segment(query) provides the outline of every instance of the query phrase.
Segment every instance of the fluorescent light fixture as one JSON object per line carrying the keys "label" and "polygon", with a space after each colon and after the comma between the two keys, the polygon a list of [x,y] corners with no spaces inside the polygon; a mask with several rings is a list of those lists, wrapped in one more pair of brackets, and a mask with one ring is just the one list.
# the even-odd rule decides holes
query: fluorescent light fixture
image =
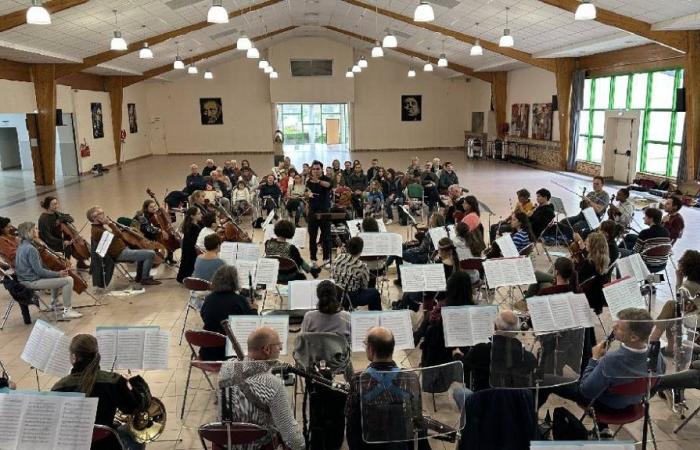
{"label": "fluorescent light fixture", "polygon": [[246,51],[252,47],[252,43],[248,37],[244,34],[242,36],[237,39],[237,49],[240,50],[244,50]]}
{"label": "fluorescent light fixture", "polygon": [[416,74],[415,70],[411,69],[409,69],[407,76],[410,78],[414,78],[416,75]]}
{"label": "fluorescent light fixture", "polygon": [[515,46],[514,45],[514,39],[512,35],[510,33],[510,29],[505,28],[507,29],[504,29],[504,33],[501,37],[499,41],[499,46],[507,48]]}
{"label": "fluorescent light fixture", "polygon": [[204,73],[204,79],[209,79],[207,80],[213,79],[213,73],[211,71],[207,70]]}
{"label": "fluorescent light fixture", "polygon": [[430,22],[435,19],[434,12],[432,7],[426,0],[422,0],[416,8],[414,12],[414,22]]}
{"label": "fluorescent light fixture", "polygon": [[425,72],[431,72],[434,70],[433,67],[432,63],[429,62],[424,65],[423,70]]}
{"label": "fluorescent light fixture", "polygon": [[345,75],[346,78],[354,78],[354,74],[352,70],[352,68],[348,68]]}
{"label": "fluorescent light fixture", "polygon": [[173,68],[179,70],[181,70],[185,68],[184,62],[182,60],[179,56],[176,56],[176,58],[173,64]]}
{"label": "fluorescent light fixture", "polygon": [[198,70],[196,66],[194,65],[190,65],[187,69],[187,73],[190,74],[198,74]]}
{"label": "fluorescent light fixture", "polygon": [[27,24],[38,25],[51,25],[51,18],[49,13],[42,5],[40,0],[32,0],[32,5],[28,9],[26,13],[26,20]]}
{"label": "fluorescent light fixture", "polygon": [[259,61],[258,66],[259,69],[264,69],[269,66],[269,62],[263,59]]}
{"label": "fluorescent light fixture", "polygon": [[397,39],[387,28],[386,33],[384,37],[382,42],[382,46],[386,48],[396,48],[398,45]]}
{"label": "fluorescent light fixture", "polygon": [[480,41],[477,39],[475,43],[472,47],[470,51],[470,55],[473,56],[482,56],[483,54],[483,49],[480,44]]}
{"label": "fluorescent light fixture", "polygon": [[448,61],[445,54],[443,53],[442,53],[439,58],[438,62],[437,63],[438,67],[447,67],[448,65]]}
{"label": "fluorescent light fixture", "polygon": [[154,56],[152,51],[149,47],[147,42],[144,42],[143,46],[139,51],[139,58],[142,59],[153,59]]}
{"label": "fluorescent light fixture", "polygon": [[376,41],[374,47],[372,48],[371,55],[374,58],[383,57],[384,53],[379,41]]}
{"label": "fluorescent light fixture", "polygon": [[589,0],[582,0],[575,12],[575,20],[579,21],[592,20],[596,19],[597,14],[595,5]]}
{"label": "fluorescent light fixture", "polygon": [[270,78],[273,79],[277,79],[278,77],[278,73],[276,71],[272,71],[269,75]]}
{"label": "fluorescent light fixture", "polygon": [[212,5],[208,11],[207,18],[207,22],[211,23],[220,24],[224,24],[229,22],[229,16],[227,11],[222,5],[222,0],[213,0]]}
{"label": "fluorescent light fixture", "polygon": [[358,66],[363,69],[368,67],[368,63],[366,59],[363,57],[362,56],[358,62]]}
{"label": "fluorescent light fixture", "polygon": [[264,68],[264,73],[268,74],[274,71],[274,68],[270,65],[269,65]]}
{"label": "fluorescent light fixture", "polygon": [[254,47],[252,47],[248,49],[246,53],[246,57],[249,59],[258,59],[260,56],[258,49]]}
{"label": "fluorescent light fixture", "polygon": [[110,43],[110,49],[117,51],[123,51],[127,50],[127,44],[121,34],[120,30],[115,30],[114,35]]}

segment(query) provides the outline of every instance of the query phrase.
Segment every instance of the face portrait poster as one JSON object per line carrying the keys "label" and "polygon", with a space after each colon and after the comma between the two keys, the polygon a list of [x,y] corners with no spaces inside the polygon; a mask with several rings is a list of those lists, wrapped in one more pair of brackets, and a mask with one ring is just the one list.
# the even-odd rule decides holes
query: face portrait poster
{"label": "face portrait poster", "polygon": [[200,98],[201,125],[218,125],[223,124],[223,119],[222,102],[221,98]]}
{"label": "face portrait poster", "polygon": [[128,103],[127,106],[129,129],[131,134],[134,134],[138,132],[137,116],[136,111],[136,105],[133,103]]}
{"label": "face portrait poster", "polygon": [[92,124],[93,138],[103,138],[104,136],[102,107],[101,103],[91,103],[91,110]]}
{"label": "face portrait poster", "polygon": [[401,121],[422,121],[422,95],[401,95]]}
{"label": "face portrait poster", "polygon": [[553,118],[552,103],[540,103],[542,104],[535,103],[533,106],[532,138],[540,140],[552,140],[552,120]]}
{"label": "face portrait poster", "polygon": [[510,130],[510,135],[522,138],[528,138],[530,104],[513,104],[512,107],[511,125]]}

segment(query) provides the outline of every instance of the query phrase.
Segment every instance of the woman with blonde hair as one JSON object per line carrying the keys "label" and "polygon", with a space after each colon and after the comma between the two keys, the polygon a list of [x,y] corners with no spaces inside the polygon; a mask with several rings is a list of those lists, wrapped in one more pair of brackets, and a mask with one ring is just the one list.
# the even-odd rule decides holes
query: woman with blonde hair
{"label": "woman with blonde hair", "polygon": [[594,232],[589,234],[585,242],[585,247],[583,253],[585,257],[581,262],[576,265],[579,283],[583,283],[592,278],[594,279],[591,285],[585,290],[585,294],[590,306],[596,314],[600,314],[606,303],[602,289],[604,285],[610,281],[610,276],[609,271],[610,261],[608,245],[605,235],[599,232]]}

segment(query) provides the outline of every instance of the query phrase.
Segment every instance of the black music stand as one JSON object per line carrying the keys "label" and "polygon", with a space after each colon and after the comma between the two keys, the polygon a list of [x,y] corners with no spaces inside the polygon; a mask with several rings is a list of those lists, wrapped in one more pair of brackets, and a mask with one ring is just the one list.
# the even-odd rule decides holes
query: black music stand
{"label": "black music stand", "polygon": [[[314,213],[314,217],[320,222],[329,221],[339,220],[343,220],[347,217],[345,212],[323,212],[321,213]],[[331,236],[327,236],[330,242],[331,247],[329,253],[329,260],[328,267],[330,268],[332,265],[333,251],[333,247],[332,243]],[[322,239],[322,250],[323,246],[324,239]]]}

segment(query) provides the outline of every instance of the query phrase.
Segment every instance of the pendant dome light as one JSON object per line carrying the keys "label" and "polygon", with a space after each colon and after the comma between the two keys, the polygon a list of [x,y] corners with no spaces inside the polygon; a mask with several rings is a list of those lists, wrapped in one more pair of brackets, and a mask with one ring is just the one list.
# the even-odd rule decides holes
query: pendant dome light
{"label": "pendant dome light", "polygon": [[365,56],[361,57],[357,64],[359,67],[363,69],[368,67],[368,61],[363,57]]}
{"label": "pendant dome light", "polygon": [[210,80],[213,79],[213,74],[210,70],[206,70],[204,73],[204,79]]}
{"label": "pendant dome light", "polygon": [[222,24],[229,23],[229,16],[227,11],[222,5],[222,0],[213,0],[212,5],[208,11],[207,18],[207,22],[217,24]]}
{"label": "pendant dome light", "polygon": [[397,38],[393,35],[389,29],[386,29],[386,33],[382,41],[382,46],[386,48],[396,48],[398,45]]}
{"label": "pendant dome light", "polygon": [[260,56],[258,49],[256,47],[250,46],[252,47],[248,49],[246,53],[246,57],[249,59],[258,59]]}
{"label": "pendant dome light", "polygon": [[421,0],[419,5],[416,8],[414,12],[414,22],[429,22],[434,21],[435,17],[434,15],[434,11],[431,5],[425,0]]}
{"label": "pendant dome light", "polygon": [[597,15],[596,8],[591,0],[582,0],[575,12],[575,20],[579,21],[592,20],[596,19]]}
{"label": "pendant dome light", "polygon": [[416,76],[416,72],[413,68],[412,65],[413,61],[413,57],[412,56],[409,65],[409,69],[407,74],[408,78],[413,78]]}
{"label": "pendant dome light", "polygon": [[[384,52],[380,44],[379,40],[376,40],[374,46],[371,51],[371,58],[379,58],[384,56]],[[379,18],[378,9],[378,0],[375,3],[375,36],[379,37],[378,28],[378,16]]]}
{"label": "pendant dome light", "polygon": [[508,15],[509,7],[506,7],[506,26],[504,32],[499,41],[499,47],[509,48],[514,46],[514,39],[508,27]]}
{"label": "pendant dome light", "polygon": [[198,74],[198,67],[197,69],[196,65],[193,64],[188,67],[187,72],[189,74]]}
{"label": "pendant dome light", "polygon": [[428,62],[424,65],[423,70],[425,72],[433,72],[433,66],[431,62]]}
{"label": "pendant dome light", "polygon": [[38,25],[51,25],[51,18],[49,12],[42,5],[41,0],[32,0],[31,5],[27,10],[26,15],[26,20],[27,24]]}
{"label": "pendant dome light", "polygon": [[274,70],[274,68],[270,65],[269,65],[264,68],[264,73],[269,74],[273,72]]}
{"label": "pendant dome light", "polygon": [[479,23],[476,23],[476,32],[477,38],[475,44],[471,47],[470,54],[472,56],[482,56],[483,54],[483,49],[480,44],[480,41],[478,37],[478,29]]}
{"label": "pendant dome light", "polygon": [[143,37],[144,35],[144,40],[142,48],[139,51],[138,55],[140,59],[153,59],[154,56],[152,51],[150,47],[148,46],[148,42],[145,41],[145,33],[146,25],[142,25],[142,29],[144,30]]}
{"label": "pendant dome light", "polygon": [[267,60],[263,59],[261,59],[258,63],[258,68],[261,69],[265,69],[269,64]]}
{"label": "pendant dome light", "polygon": [[448,61],[446,57],[445,50],[445,43],[443,39],[442,44],[442,52],[439,57],[437,64],[438,67],[447,67],[448,65]]}
{"label": "pendant dome light", "polygon": [[384,55],[383,49],[380,44],[379,41],[375,41],[375,46],[372,48],[371,55],[374,59],[375,58],[383,57]]}
{"label": "pendant dome light", "polygon": [[244,32],[237,40],[237,41],[236,45],[238,50],[245,51],[249,50],[252,47],[252,43],[248,37],[247,37]]}
{"label": "pendant dome light", "polygon": [[115,24],[116,28],[114,32],[113,38],[111,39],[110,46],[110,50],[121,51],[127,50],[128,47],[126,42],[122,36],[121,32],[118,26],[117,9],[113,10],[115,17]]}
{"label": "pendant dome light", "polygon": [[346,78],[354,78],[354,74],[352,70],[352,68],[348,68],[345,75]]}
{"label": "pendant dome light", "polygon": [[185,65],[179,55],[179,46],[177,41],[175,41],[176,47],[176,56],[175,60],[173,64],[173,68],[177,70],[181,70],[185,68]]}
{"label": "pendant dome light", "polygon": [[272,71],[269,75],[270,79],[277,79],[278,77],[278,73],[276,71]]}
{"label": "pendant dome light", "polygon": [[352,70],[353,73],[360,73],[362,70],[362,68],[358,66],[360,65],[354,64],[356,65],[353,65],[351,70]]}

